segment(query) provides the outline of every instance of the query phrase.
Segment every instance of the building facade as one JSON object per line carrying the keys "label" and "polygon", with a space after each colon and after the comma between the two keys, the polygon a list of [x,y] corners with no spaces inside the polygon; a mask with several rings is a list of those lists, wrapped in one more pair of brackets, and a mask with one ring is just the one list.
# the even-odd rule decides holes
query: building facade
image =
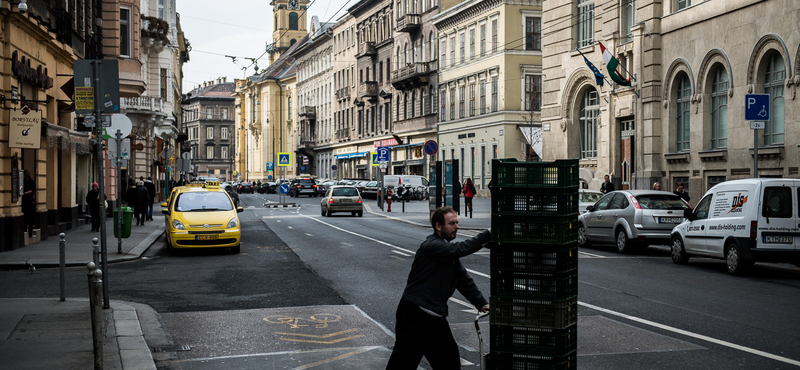
{"label": "building facade", "polygon": [[[333,97],[334,131],[331,136],[330,155],[323,154],[319,155],[323,160],[321,166],[324,170],[321,174],[322,177],[331,178],[353,177],[354,172],[352,163],[360,158],[349,159],[349,143],[355,130],[355,106],[354,102],[356,95],[356,56],[358,48],[356,38],[356,18],[348,13],[339,19],[332,28],[333,36],[333,71],[334,93]],[[339,158],[343,164],[347,164],[346,169],[339,169]],[[352,153],[357,153],[354,147]]]}
{"label": "building facade", "polygon": [[183,109],[182,128],[187,135],[187,143],[190,149],[190,158],[198,176],[218,177],[221,181],[233,180],[233,161],[236,148],[234,138],[235,127],[234,122],[235,100],[233,96],[235,89],[235,84],[223,77],[214,81],[210,81],[198,86],[183,96],[182,103]]}
{"label": "building facade", "polygon": [[[753,177],[753,152],[754,134],[744,117],[746,93],[770,94],[770,119],[765,122],[766,129],[755,132],[758,148],[758,177],[798,177],[798,133],[785,129],[797,126],[797,86],[800,82],[800,36],[796,33],[799,8],[791,0],[683,1],[624,0],[607,2],[561,0],[545,2],[545,29],[554,28],[562,31],[547,32],[545,37],[543,130],[545,159],[580,158],[580,179],[591,188],[598,189],[606,173],[622,188],[650,188],[654,182],[661,182],[664,190],[673,190],[678,182],[683,182],[695,201],[714,184],[732,179]],[[577,48],[607,76],[598,42],[602,43],[619,62],[618,72],[632,81],[631,87],[612,84],[599,87]]]}
{"label": "building facade", "polygon": [[471,177],[481,193],[485,193],[491,178],[491,160],[497,158],[515,158],[519,160],[531,160],[534,155],[532,148],[536,146],[535,137],[541,123],[542,53],[542,0],[518,1],[492,0],[488,1],[472,0],[456,4],[431,19],[437,28],[438,56],[438,117],[439,159],[444,161],[459,160],[459,172],[461,181]]}

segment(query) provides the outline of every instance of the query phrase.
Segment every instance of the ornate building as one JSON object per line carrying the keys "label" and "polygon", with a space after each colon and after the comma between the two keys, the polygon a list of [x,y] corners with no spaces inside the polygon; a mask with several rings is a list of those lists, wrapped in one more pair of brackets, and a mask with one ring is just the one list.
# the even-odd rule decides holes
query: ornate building
{"label": "ornate building", "polygon": [[182,130],[188,135],[184,145],[188,146],[192,165],[196,166],[196,173],[200,176],[216,177],[223,181],[233,180],[233,162],[235,150],[234,132],[235,128],[234,119],[234,100],[235,83],[228,82],[224,77],[214,81],[210,81],[198,86],[183,96],[182,101],[183,112],[182,123]]}

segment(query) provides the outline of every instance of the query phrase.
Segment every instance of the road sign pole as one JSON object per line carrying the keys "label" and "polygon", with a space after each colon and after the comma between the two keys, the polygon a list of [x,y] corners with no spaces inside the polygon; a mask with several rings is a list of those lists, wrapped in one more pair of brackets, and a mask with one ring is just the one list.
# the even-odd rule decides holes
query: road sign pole
{"label": "road sign pole", "polygon": [[753,131],[754,139],[754,153],[753,158],[754,162],[753,166],[754,170],[754,178],[758,178],[758,129],[754,129]]}

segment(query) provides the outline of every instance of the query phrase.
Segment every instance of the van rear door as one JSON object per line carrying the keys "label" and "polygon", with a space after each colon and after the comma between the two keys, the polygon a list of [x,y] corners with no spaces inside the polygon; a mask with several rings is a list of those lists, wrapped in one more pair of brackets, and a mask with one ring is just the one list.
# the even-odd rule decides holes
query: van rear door
{"label": "van rear door", "polygon": [[758,236],[759,240],[758,247],[766,249],[794,249],[797,242],[798,230],[797,216],[795,210],[797,192],[796,187],[792,187],[790,182],[783,184],[776,182],[771,182],[763,188],[761,206],[758,216]]}

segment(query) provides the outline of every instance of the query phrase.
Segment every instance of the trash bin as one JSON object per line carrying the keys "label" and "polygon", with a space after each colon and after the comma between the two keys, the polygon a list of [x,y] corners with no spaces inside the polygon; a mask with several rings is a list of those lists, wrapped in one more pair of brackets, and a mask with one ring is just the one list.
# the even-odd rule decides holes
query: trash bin
{"label": "trash bin", "polygon": [[[131,233],[131,227],[132,221],[133,211],[131,207],[121,207],[122,213],[122,238],[126,238],[130,237]],[[114,207],[113,211],[114,237],[119,237],[118,231],[118,227],[117,214],[118,209]]]}

